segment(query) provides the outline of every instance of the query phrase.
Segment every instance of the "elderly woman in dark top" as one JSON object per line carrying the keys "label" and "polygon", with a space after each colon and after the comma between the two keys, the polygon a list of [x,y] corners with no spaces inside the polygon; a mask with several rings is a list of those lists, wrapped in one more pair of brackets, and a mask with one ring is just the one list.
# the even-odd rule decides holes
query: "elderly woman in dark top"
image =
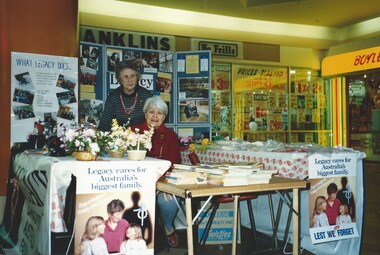
{"label": "elderly woman in dark top", "polygon": [[[147,99],[143,109],[145,116],[145,122],[141,124],[132,126],[132,128],[139,128],[141,133],[145,130],[149,130],[149,126],[153,126],[155,130],[152,139],[152,149],[148,152],[148,156],[169,160],[173,164],[177,164],[181,163],[181,159],[179,145],[178,136],[173,130],[166,127],[164,123],[165,116],[168,114],[168,108],[165,102],[158,96],[154,96],[151,98]],[[178,238],[175,231],[173,223],[174,220],[178,211],[178,207],[174,197],[170,194],[159,192],[157,195],[157,202],[166,232],[168,242],[172,247],[176,247],[178,244]]]}
{"label": "elderly woman in dark top", "polygon": [[112,124],[112,119],[116,119],[119,125],[123,125],[127,124],[129,125],[142,123],[145,120],[144,115],[143,108],[145,101],[153,95],[152,92],[138,85],[140,78],[140,74],[137,65],[132,61],[122,61],[118,63],[116,70],[116,76],[120,86],[117,88],[111,91],[106,100],[105,106],[99,124],[98,129],[102,131],[110,131]]}

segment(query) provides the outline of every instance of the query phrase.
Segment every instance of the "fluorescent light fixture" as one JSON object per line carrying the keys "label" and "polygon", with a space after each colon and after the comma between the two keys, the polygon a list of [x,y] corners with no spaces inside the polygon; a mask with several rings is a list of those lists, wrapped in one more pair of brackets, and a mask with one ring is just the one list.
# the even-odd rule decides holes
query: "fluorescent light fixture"
{"label": "fluorescent light fixture", "polygon": [[[194,12],[155,6],[132,3],[124,1],[112,0],[79,0],[79,13],[85,13],[117,17],[151,22],[156,23],[163,23],[211,29],[262,34],[265,35],[276,35],[280,36],[327,40],[336,41],[343,41],[368,34],[375,33],[379,31],[380,18],[376,18],[353,25],[342,28],[336,28],[317,26],[284,23],[238,18],[226,16]],[[240,0],[252,5],[254,1],[258,1],[262,4],[266,1],[276,2],[281,1],[302,1],[300,0]]]}
{"label": "fluorescent light fixture", "polygon": [[219,15],[201,13],[174,9],[133,3],[123,1],[109,0],[79,0],[79,12],[118,17],[140,20],[173,24],[205,28],[209,28],[252,33],[256,33],[278,35],[290,36],[306,38],[313,38],[331,40],[335,40],[337,34],[340,29],[317,26],[302,25],[265,21],[238,18]]}

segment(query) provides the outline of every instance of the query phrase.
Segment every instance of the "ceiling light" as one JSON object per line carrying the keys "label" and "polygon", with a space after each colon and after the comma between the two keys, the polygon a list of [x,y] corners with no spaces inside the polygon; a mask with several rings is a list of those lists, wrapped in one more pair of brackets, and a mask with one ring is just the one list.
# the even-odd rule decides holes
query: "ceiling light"
{"label": "ceiling light", "polygon": [[[253,7],[257,7],[267,5],[272,5],[284,3],[299,3],[302,1],[300,0],[240,0],[243,5],[247,8]],[[304,1],[306,0],[302,0]]]}

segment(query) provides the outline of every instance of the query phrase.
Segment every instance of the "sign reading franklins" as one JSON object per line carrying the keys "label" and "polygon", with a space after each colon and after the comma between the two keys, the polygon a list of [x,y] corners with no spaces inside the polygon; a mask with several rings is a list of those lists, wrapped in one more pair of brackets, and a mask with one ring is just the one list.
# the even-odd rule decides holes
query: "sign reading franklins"
{"label": "sign reading franklins", "polygon": [[236,57],[238,56],[238,45],[233,43],[210,42],[208,41],[199,41],[198,44],[199,50],[210,50],[213,55],[227,56]]}
{"label": "sign reading franklins", "polygon": [[167,36],[154,34],[138,33],[125,31],[113,30],[102,29],[89,27],[80,27],[80,40],[86,42],[109,45],[116,46],[136,48],[156,50],[167,51],[175,51],[175,36]]}

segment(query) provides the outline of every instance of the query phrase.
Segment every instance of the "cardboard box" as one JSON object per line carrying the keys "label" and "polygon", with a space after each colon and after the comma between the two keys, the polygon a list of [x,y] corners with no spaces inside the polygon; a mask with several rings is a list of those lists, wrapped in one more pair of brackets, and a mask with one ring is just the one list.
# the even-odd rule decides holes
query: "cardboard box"
{"label": "cardboard box", "polygon": [[[225,204],[221,204],[216,212],[206,243],[207,244],[231,244],[233,235],[233,203],[229,203]],[[211,214],[211,210],[209,204],[205,209],[205,210],[200,213],[198,220],[198,240],[200,240],[204,231]],[[240,216],[238,219],[237,243],[240,243]]]}

